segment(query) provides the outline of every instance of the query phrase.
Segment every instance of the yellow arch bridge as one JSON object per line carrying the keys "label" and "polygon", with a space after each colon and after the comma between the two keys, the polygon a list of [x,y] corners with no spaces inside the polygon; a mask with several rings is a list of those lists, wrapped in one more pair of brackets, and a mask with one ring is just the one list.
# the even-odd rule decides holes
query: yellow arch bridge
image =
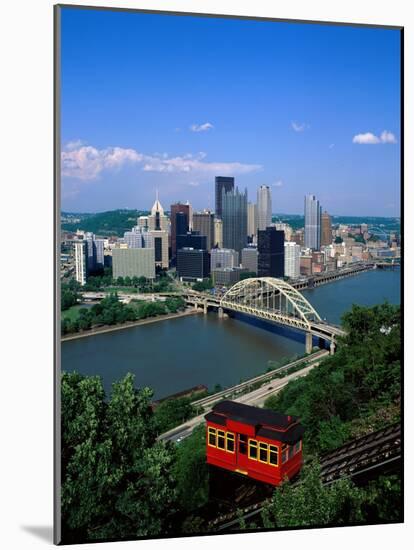
{"label": "yellow arch bridge", "polygon": [[284,280],[270,277],[259,277],[246,279],[235,284],[220,298],[192,291],[184,294],[183,296],[187,303],[197,308],[203,307],[205,314],[211,308],[217,308],[220,317],[226,311],[237,312],[268,321],[305,332],[306,336],[306,353],[312,352],[312,336],[329,343],[331,354],[335,351],[336,338],[346,334],[341,328],[323,321],[317,312],[306,298],[297,290]]}

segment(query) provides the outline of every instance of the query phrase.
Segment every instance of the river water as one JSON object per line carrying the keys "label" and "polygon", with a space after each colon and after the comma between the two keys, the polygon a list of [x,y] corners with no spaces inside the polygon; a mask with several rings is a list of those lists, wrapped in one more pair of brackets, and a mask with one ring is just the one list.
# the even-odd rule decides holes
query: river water
{"label": "river water", "polygon": [[[158,399],[199,384],[204,384],[211,388],[217,384],[226,387],[267,371],[270,361],[278,361],[304,353],[304,335],[288,329],[283,329],[266,323],[239,318],[219,320],[215,312],[205,316],[201,314],[112,332],[62,343],[62,370],[70,372],[76,371],[86,375],[101,375],[106,392],[110,392],[112,382],[121,378],[128,372],[135,373],[136,386],[150,386],[154,391],[154,398]],[[341,315],[351,307],[353,303],[370,306],[387,300],[395,304],[400,303],[400,270],[375,270],[305,291],[304,294],[322,317],[335,324],[339,324]]]}

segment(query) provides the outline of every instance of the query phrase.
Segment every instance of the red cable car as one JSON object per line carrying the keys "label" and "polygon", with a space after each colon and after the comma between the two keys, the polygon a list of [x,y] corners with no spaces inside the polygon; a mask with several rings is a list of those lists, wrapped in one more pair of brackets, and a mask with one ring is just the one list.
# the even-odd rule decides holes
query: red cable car
{"label": "red cable car", "polygon": [[207,438],[206,451],[207,463],[225,469],[242,474],[260,481],[274,485],[278,485],[284,480],[286,476],[290,479],[301,470],[302,462],[302,439],[304,428],[300,424],[297,417],[284,415],[267,409],[263,409],[227,400],[218,403],[213,407],[212,411],[205,415],[207,426]]}

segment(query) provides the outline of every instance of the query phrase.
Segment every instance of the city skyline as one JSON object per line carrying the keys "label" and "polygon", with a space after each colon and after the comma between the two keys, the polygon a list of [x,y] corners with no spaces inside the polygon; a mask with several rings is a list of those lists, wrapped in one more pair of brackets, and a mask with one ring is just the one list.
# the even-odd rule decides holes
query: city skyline
{"label": "city skyline", "polygon": [[[399,32],[390,29],[381,29],[297,24],[194,17],[177,18],[155,14],[136,14],[126,17],[122,12],[102,11],[87,12],[71,8],[62,12],[62,210],[74,212],[95,212],[123,208],[149,210],[157,188],[164,206],[189,200],[195,210],[214,209],[214,176],[233,176],[238,187],[248,189],[248,200],[253,202],[259,185],[269,185],[272,191],[273,213],[301,214],[304,194],[314,193],[331,215],[379,216],[395,217],[400,215],[400,124]],[[165,37],[169,44],[168,55],[161,41],[154,40],[154,35]],[[115,37],[122,34],[123,40],[104,41],[108,32]],[[246,50],[245,35],[251,36],[252,49]],[[186,36],[192,43],[191,52],[182,37]],[[222,32],[222,40],[215,44],[216,35]],[[379,55],[384,59],[379,68],[377,61]],[[122,56],[122,70],[117,61]]]}

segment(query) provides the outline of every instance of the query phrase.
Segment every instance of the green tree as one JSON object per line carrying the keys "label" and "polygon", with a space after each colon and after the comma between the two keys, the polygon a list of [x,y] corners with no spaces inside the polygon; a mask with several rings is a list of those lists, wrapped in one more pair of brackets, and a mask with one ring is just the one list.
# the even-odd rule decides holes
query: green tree
{"label": "green tree", "polygon": [[177,454],[174,469],[174,474],[177,481],[177,486],[178,496],[184,510],[191,513],[207,503],[209,494],[209,483],[208,466],[206,462],[206,437],[205,428],[204,424],[194,429],[193,433],[181,442],[177,447]]}
{"label": "green tree", "polygon": [[347,480],[340,480],[328,486],[322,485],[320,478],[320,467],[315,463],[303,467],[299,484],[293,484],[286,482],[279,487],[275,489],[270,503],[265,505],[262,513],[263,523],[266,528],[278,528],[301,527],[348,524],[362,521],[361,503],[363,499],[363,493]]}
{"label": "green tree", "polygon": [[156,408],[154,414],[158,432],[161,433],[165,432],[174,427],[184,422],[194,416],[196,412],[191,402],[191,398],[186,397],[167,399],[159,403]]}
{"label": "green tree", "polygon": [[153,536],[168,533],[172,527],[171,518],[176,506],[176,490],[173,476],[174,450],[173,446],[156,441],[153,416],[150,404],[152,393],[148,388],[138,390],[134,388],[134,378],[130,374],[118,383],[114,383],[110,400],[106,401],[100,377],[85,377],[75,373],[62,375],[62,506],[63,538],[66,543],[91,540]]}
{"label": "green tree", "polygon": [[334,241],[335,244],[339,244],[343,243],[343,239],[339,236],[337,236]]}

